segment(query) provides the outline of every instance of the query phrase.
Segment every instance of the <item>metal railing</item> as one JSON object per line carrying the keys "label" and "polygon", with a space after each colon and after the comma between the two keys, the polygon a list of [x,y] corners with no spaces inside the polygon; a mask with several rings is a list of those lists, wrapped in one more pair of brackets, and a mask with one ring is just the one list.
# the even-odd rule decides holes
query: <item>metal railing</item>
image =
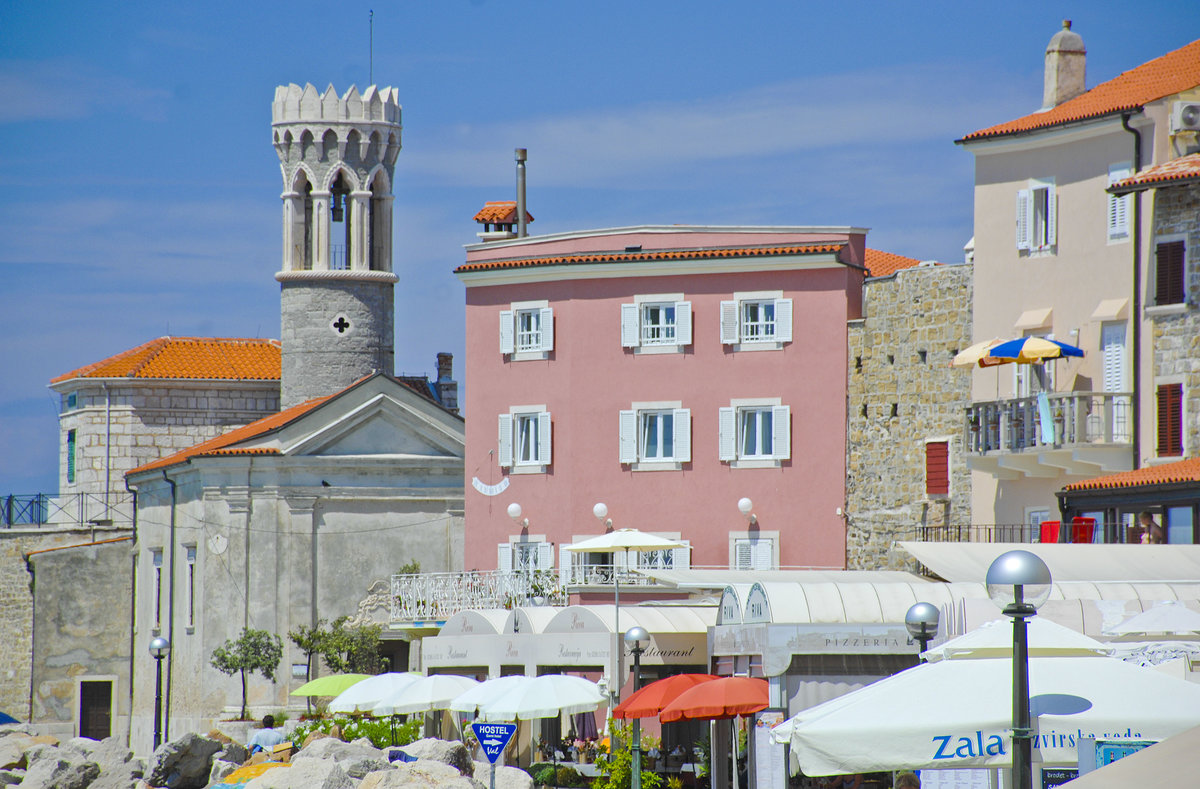
{"label": "metal railing", "polygon": [[1031,543],[1039,536],[1039,527],[1028,524],[949,524],[949,525],[918,526],[918,540],[925,542],[1013,543]]}
{"label": "metal railing", "polygon": [[[563,582],[567,587],[580,586],[602,586],[613,587],[615,573],[622,586],[646,586],[655,584],[654,579],[634,572],[622,566],[615,566],[611,564],[574,564],[561,570]],[[672,569],[668,566],[647,566],[637,568],[647,570]]]}
{"label": "metal railing", "polygon": [[1034,448],[1073,446],[1094,444],[1127,445],[1131,442],[1131,396],[1127,393],[1067,392],[1046,395],[1046,407],[1039,406],[1039,397],[1026,397],[973,403],[966,409],[964,441],[967,452],[980,454],[995,451],[1018,452]]}
{"label": "metal railing", "polygon": [[557,569],[550,570],[476,571],[457,573],[395,574],[391,580],[392,601],[391,616],[392,621],[402,620],[443,621],[461,610],[508,608],[527,605],[567,605],[567,596]]}
{"label": "metal railing", "polygon": [[66,527],[85,528],[99,526],[132,527],[135,499],[133,494],[126,492],[111,492],[107,494],[81,493],[50,496],[46,494],[10,495],[0,498],[0,525],[4,528],[37,527]]}

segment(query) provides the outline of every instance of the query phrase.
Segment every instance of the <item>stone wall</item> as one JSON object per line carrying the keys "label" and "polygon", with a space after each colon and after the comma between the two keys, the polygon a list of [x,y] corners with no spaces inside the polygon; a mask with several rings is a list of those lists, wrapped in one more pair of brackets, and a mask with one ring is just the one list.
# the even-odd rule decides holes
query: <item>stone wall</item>
{"label": "stone wall", "polygon": [[[1185,276],[1187,303],[1181,312],[1153,315],[1154,370],[1155,384],[1183,381],[1183,443],[1186,456],[1200,456],[1200,310],[1197,306],[1200,302],[1200,185],[1192,184],[1187,186],[1160,188],[1155,195],[1155,237],[1185,234],[1186,272]],[[1152,434],[1142,441],[1148,453],[1157,447],[1157,434]],[[1155,391],[1151,391],[1144,400],[1152,412],[1156,411]],[[1148,264],[1152,271],[1155,261],[1153,247]],[[1153,301],[1153,290],[1149,290],[1149,302]]]}
{"label": "stone wall", "polygon": [[[963,456],[962,433],[965,408],[970,398],[971,372],[948,366],[954,355],[972,341],[972,265],[959,264],[905,268],[892,277],[867,280],[864,286],[864,318],[849,324],[847,474],[847,568],[852,569],[913,569],[913,563],[895,542],[920,538],[924,528],[970,523],[970,475]],[[929,439],[949,440],[950,494],[944,498],[926,496],[925,445]]]}

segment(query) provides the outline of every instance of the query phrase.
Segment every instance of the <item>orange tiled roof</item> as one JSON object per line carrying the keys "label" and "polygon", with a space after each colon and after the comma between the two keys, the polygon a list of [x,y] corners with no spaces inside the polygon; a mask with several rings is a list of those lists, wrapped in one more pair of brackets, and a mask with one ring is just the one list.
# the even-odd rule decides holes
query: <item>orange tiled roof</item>
{"label": "orange tiled roof", "polygon": [[1063,489],[1067,491],[1115,489],[1139,487],[1177,483],[1200,482],[1200,458],[1190,458],[1181,461],[1159,465],[1149,466],[1130,471],[1126,471],[1069,484]]}
{"label": "orange tiled roof", "polygon": [[250,423],[176,453],[145,464],[130,471],[127,475],[174,466],[199,457],[243,455],[279,455],[278,449],[258,447],[236,447],[240,443],[270,433],[290,423],[311,411],[335,395],[330,395],[308,401]]}
{"label": "orange tiled roof", "polygon": [[1200,153],[1193,153],[1164,163],[1147,168],[1136,174],[1113,184],[1107,191],[1117,194],[1124,194],[1164,186],[1175,186],[1200,181]]}
{"label": "orange tiled roof", "polygon": [[964,142],[1015,134],[1132,110],[1159,99],[1200,85],[1200,39],[1123,73],[1045,112],[1036,112],[1011,121],[972,132],[956,142]]}
{"label": "orange tiled roof", "polygon": [[[516,207],[516,201],[488,201],[484,206],[474,217],[474,221],[481,223],[492,223],[513,224],[517,222]],[[530,213],[526,210],[526,222],[530,223],[535,220]]]}
{"label": "orange tiled roof", "polygon": [[75,378],[213,379],[236,380],[279,380],[281,376],[281,346],[279,341],[248,338],[209,338],[161,337],[98,362],[77,369],[52,379],[51,384]]}
{"label": "orange tiled roof", "polygon": [[916,266],[921,262],[916,259],[892,253],[866,248],[865,253],[864,263],[871,277],[880,277],[889,275],[899,270]]}
{"label": "orange tiled roof", "polygon": [[764,257],[833,253],[840,252],[846,245],[842,243],[785,246],[670,250],[657,250],[642,252],[607,252],[524,259],[490,260],[464,264],[455,269],[455,273],[559,265],[574,265],[604,263],[628,263],[662,261]]}

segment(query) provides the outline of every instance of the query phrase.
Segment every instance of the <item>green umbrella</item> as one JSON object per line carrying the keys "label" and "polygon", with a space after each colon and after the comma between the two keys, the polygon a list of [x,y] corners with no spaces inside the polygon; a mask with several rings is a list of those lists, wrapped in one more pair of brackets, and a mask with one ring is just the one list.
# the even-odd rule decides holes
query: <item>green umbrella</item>
{"label": "green umbrella", "polygon": [[363,680],[368,679],[370,675],[352,674],[335,674],[322,677],[306,683],[296,690],[289,695],[302,696],[337,696],[345,690]]}

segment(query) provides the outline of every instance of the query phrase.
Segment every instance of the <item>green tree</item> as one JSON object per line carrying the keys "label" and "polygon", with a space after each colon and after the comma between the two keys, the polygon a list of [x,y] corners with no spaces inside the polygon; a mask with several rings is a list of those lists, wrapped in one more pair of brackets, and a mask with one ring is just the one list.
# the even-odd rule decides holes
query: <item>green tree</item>
{"label": "green tree", "polygon": [[282,658],[282,642],[279,636],[266,631],[243,628],[241,635],[236,639],[230,639],[213,651],[210,664],[219,671],[228,675],[240,674],[242,690],[241,719],[246,719],[247,695],[246,674],[257,672],[274,683],[274,674]]}
{"label": "green tree", "polygon": [[312,679],[312,661],[314,656],[322,652],[329,632],[325,625],[325,619],[319,619],[314,627],[301,625],[287,634],[289,638],[306,657],[306,681]]}
{"label": "green tree", "polygon": [[[632,785],[632,753],[629,744],[631,740],[629,726],[617,724],[614,720],[612,736],[609,741],[618,743],[617,749],[612,753],[601,754],[596,760],[596,768],[599,775],[592,783],[592,789],[630,789]],[[641,786],[645,789],[660,789],[663,778],[656,773],[643,770],[641,774]]]}
{"label": "green tree", "polygon": [[381,628],[377,625],[346,626],[348,617],[342,616],[332,622],[322,644],[321,653],[326,666],[334,673],[346,673],[377,674],[380,670],[381,662],[379,652],[381,641]]}

